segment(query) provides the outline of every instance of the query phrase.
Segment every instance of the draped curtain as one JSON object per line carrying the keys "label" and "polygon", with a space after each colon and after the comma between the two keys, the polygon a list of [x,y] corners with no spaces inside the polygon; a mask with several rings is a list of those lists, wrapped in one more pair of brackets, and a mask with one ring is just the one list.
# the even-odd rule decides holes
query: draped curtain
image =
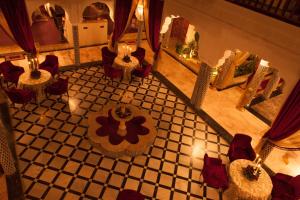
{"label": "draped curtain", "polygon": [[0,27],[3,31],[11,40],[15,42],[15,40],[6,21],[6,20],[2,12],[1,7],[0,8]]}
{"label": "draped curtain", "polygon": [[125,32],[131,21],[133,15],[135,11],[138,1],[139,0],[116,0],[115,2],[114,21],[114,28],[111,40],[111,48],[115,51],[117,51],[117,44],[120,39]]}
{"label": "draped curtain", "polygon": [[298,131],[300,128],[300,81],[299,79],[295,87],[284,104],[270,129],[264,136],[265,137],[271,140],[278,141],[286,138]]}
{"label": "draped curtain", "polygon": [[151,48],[155,54],[155,58],[156,58],[160,49],[160,40],[159,42],[161,24],[164,1],[162,0],[145,0],[144,7],[144,13],[145,27],[147,39],[149,44]]}
{"label": "draped curtain", "polygon": [[11,0],[7,1],[0,1],[0,7],[2,10],[4,16],[12,34],[15,40],[20,47],[26,52],[30,53],[34,55],[36,54],[36,50],[30,26],[26,5],[24,0]]}

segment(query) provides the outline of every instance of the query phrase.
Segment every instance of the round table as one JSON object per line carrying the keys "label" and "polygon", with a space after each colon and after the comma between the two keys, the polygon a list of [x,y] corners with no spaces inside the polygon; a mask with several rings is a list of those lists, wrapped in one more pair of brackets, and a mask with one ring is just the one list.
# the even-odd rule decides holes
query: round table
{"label": "round table", "polygon": [[36,100],[38,103],[45,99],[45,89],[50,82],[51,82],[52,78],[51,74],[48,71],[40,69],[41,74],[39,78],[37,79],[35,79],[31,78],[30,71],[24,73],[19,77],[19,81],[18,84],[20,88],[26,88],[31,90],[35,92],[36,94]]}
{"label": "round table", "polygon": [[[105,105],[101,111],[97,112],[90,113],[88,117],[88,136],[89,140],[94,147],[99,149],[102,153],[107,155],[111,157],[119,157],[125,155],[134,156],[142,154],[146,151],[149,146],[153,143],[155,138],[157,134],[157,131],[154,125],[154,121],[147,111],[138,108],[132,105],[128,104],[125,106],[131,110],[133,116],[141,116],[145,118],[145,121],[141,125],[149,130],[148,134],[141,135],[137,134],[138,136],[138,142],[134,144],[124,139],[118,144],[112,144],[109,139],[110,135],[104,136],[98,136],[97,131],[103,126],[97,122],[97,117],[104,117],[104,118],[109,116],[109,111],[113,110],[118,106],[114,104]],[[108,126],[111,127],[114,125],[109,122]]]}
{"label": "round table", "polygon": [[123,80],[130,80],[131,78],[131,71],[140,66],[138,59],[133,56],[129,56],[131,61],[129,62],[124,62],[123,59],[123,54],[122,56],[118,55],[114,60],[114,65],[112,65],[116,68],[121,68],[123,71]]}
{"label": "round table", "polygon": [[232,162],[229,167],[229,175],[230,181],[229,188],[225,191],[224,196],[225,194],[225,200],[227,196],[228,199],[233,199],[256,200],[266,200],[270,199],[272,188],[273,187],[272,182],[270,177],[265,170],[261,168],[261,173],[258,179],[259,180],[249,180],[244,176],[243,172],[243,168],[247,167],[249,164],[253,165],[253,162],[248,160],[243,159],[239,159]]}

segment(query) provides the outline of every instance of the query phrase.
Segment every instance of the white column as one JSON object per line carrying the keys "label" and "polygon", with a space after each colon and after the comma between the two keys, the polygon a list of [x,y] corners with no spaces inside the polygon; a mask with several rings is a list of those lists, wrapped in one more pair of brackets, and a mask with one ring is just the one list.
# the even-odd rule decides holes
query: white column
{"label": "white column", "polygon": [[75,65],[78,66],[80,65],[80,53],[79,40],[79,36],[78,25],[73,25],[72,28],[73,36],[74,52],[75,61]]}
{"label": "white column", "polygon": [[136,46],[137,48],[140,47],[142,34],[143,26],[144,22],[139,20],[138,21],[138,28],[137,41]]}
{"label": "white column", "polygon": [[263,95],[265,99],[269,99],[272,93],[277,87],[280,80],[279,71],[277,69],[273,69],[272,77],[270,79],[266,86],[266,87],[263,92]]}
{"label": "white column", "polygon": [[194,89],[191,100],[192,105],[194,105],[197,109],[201,108],[202,105],[206,94],[207,88],[209,87],[211,72],[212,72],[212,68],[205,63],[202,62],[200,68]]}
{"label": "white column", "polygon": [[241,97],[237,106],[237,108],[242,110],[244,107],[245,106],[249,105],[256,94],[256,92],[264,78],[266,74],[267,72],[268,74],[269,69],[268,65],[264,65],[260,64],[259,65],[252,79],[248,85],[245,91],[241,96]]}

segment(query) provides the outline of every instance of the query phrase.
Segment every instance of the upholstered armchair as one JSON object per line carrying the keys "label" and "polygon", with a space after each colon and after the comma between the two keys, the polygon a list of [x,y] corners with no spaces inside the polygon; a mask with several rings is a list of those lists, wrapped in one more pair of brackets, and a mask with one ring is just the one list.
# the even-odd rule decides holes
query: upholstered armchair
{"label": "upholstered armchair", "polygon": [[145,49],[140,47],[138,47],[136,51],[135,51],[130,54],[138,59],[140,64],[142,64],[144,60],[145,56]]}
{"label": "upholstered armchair", "polygon": [[33,99],[36,97],[36,93],[28,89],[18,89],[14,87],[12,88],[6,89],[5,91],[7,95],[13,104],[23,104],[23,106],[27,103],[28,103]]}
{"label": "upholstered armchair", "polygon": [[230,145],[228,153],[229,158],[230,162],[231,162],[237,159],[245,159],[253,161],[255,159],[256,155],[251,145],[251,141],[252,139],[250,136],[242,134],[236,134],[233,139]]}
{"label": "upholstered armchair", "polygon": [[123,74],[123,70],[122,69],[118,69],[114,68],[110,65],[108,64],[104,64],[104,68],[105,78],[109,77],[111,80],[112,81],[114,80],[112,79],[121,78],[122,78]]}
{"label": "upholstered armchair", "polygon": [[8,82],[12,82],[13,83],[17,86],[20,75],[25,72],[23,68],[23,67],[18,66],[14,65],[9,61],[6,61],[0,64],[0,71],[3,75],[4,79],[7,83],[7,88],[8,86]]}
{"label": "upholstered armchair", "polygon": [[271,177],[273,185],[272,194],[272,200],[296,200],[300,199],[300,189],[299,191],[300,185],[300,175],[293,177],[285,174],[279,173],[278,173]]}
{"label": "upholstered armchair", "polygon": [[45,61],[40,64],[39,65],[39,69],[42,69],[48,71],[53,77],[57,74],[59,73],[59,66],[58,57],[54,55],[46,55]]}
{"label": "upholstered armchair", "polygon": [[69,97],[68,92],[68,76],[66,79],[60,78],[56,81],[50,85],[46,87],[45,91],[47,95],[48,94],[53,95],[58,95],[62,96],[63,94],[67,93],[67,94]]}
{"label": "upholstered armchair", "polygon": [[121,191],[118,195],[116,200],[144,200],[145,198],[145,196],[133,190],[128,189],[124,189],[126,190]]}
{"label": "upholstered armchair", "polygon": [[109,65],[113,65],[114,60],[117,55],[116,53],[109,51],[108,47],[104,47],[101,49],[102,55],[102,63],[103,65],[107,64]]}
{"label": "upholstered armchair", "polygon": [[205,153],[204,159],[204,163],[203,168],[201,173],[203,177],[203,182],[204,182],[209,186],[217,189],[221,189],[224,190],[228,188],[228,184],[229,184],[228,180],[228,176],[226,170],[225,164],[222,164],[222,160],[220,159],[208,157],[207,153],[206,155]]}
{"label": "upholstered armchair", "polygon": [[149,77],[150,71],[151,73],[152,65],[150,64],[146,64],[148,65],[144,65],[140,68],[136,68],[138,69],[133,70],[132,75],[142,78],[142,82],[144,82],[144,77],[145,79],[148,75]]}

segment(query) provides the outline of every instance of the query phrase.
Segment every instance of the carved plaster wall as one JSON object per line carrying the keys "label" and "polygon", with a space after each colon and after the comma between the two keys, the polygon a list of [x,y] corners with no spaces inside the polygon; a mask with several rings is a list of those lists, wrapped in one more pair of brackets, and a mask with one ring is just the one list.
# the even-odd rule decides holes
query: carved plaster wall
{"label": "carved plaster wall", "polygon": [[61,6],[69,16],[69,19],[72,25],[78,24],[78,23],[82,22],[82,15],[85,8],[91,4],[94,3],[98,2],[105,3],[108,7],[110,11],[110,16],[113,21],[114,11],[114,0],[26,0],[27,10],[30,17],[33,12],[33,11],[39,7],[39,6],[44,4],[49,3],[53,5],[55,4]]}

